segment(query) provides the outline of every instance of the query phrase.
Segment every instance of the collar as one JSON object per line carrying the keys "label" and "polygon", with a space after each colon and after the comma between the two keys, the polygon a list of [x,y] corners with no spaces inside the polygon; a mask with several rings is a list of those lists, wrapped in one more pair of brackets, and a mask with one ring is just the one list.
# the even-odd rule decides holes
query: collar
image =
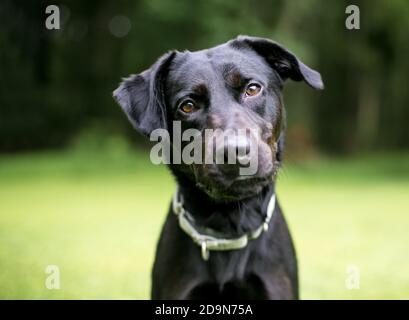
{"label": "collar", "polygon": [[203,260],[207,261],[209,258],[209,250],[219,251],[234,250],[243,248],[247,246],[249,240],[253,240],[258,238],[262,232],[268,230],[269,224],[274,212],[276,201],[275,193],[272,194],[268,203],[266,217],[261,226],[256,229],[236,238],[226,238],[213,236],[218,233],[210,228],[206,228],[206,234],[198,232],[194,225],[194,219],[190,213],[183,208],[183,200],[177,189],[173,197],[172,203],[173,211],[177,216],[180,228],[188,235],[191,237],[194,242],[201,247],[201,253]]}

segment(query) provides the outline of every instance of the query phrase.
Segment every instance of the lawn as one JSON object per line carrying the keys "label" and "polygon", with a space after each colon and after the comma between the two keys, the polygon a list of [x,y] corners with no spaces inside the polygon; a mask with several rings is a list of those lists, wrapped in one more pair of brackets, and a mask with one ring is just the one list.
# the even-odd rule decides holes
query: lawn
{"label": "lawn", "polygon": [[[156,243],[175,184],[165,167],[150,165],[148,155],[131,152],[80,152],[43,153],[0,157],[0,299],[149,299],[151,269]],[[368,156],[357,159],[339,159],[319,158],[287,165],[282,169],[277,186],[279,198],[292,232],[299,258],[302,299],[350,299],[409,298],[409,154]],[[59,290],[46,289],[46,267],[55,264],[60,270],[61,286]],[[359,288],[348,289],[346,285],[350,270],[358,271]]]}

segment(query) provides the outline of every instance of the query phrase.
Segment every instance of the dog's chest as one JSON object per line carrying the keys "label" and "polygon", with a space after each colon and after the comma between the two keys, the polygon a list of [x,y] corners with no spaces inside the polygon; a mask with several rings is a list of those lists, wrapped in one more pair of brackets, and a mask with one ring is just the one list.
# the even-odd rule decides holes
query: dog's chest
{"label": "dog's chest", "polygon": [[217,252],[211,252],[209,260],[207,262],[207,269],[211,278],[215,280],[218,284],[222,284],[233,281],[240,281],[244,280],[247,275],[253,271],[252,262],[250,258],[250,254],[251,248],[247,247],[240,250],[225,251]]}

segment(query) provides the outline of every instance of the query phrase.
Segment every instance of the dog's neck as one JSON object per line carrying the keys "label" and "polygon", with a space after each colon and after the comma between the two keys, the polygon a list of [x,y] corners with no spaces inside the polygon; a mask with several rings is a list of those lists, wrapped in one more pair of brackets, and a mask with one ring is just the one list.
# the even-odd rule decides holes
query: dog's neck
{"label": "dog's neck", "polygon": [[180,194],[183,199],[183,206],[194,218],[197,224],[201,226],[222,232],[232,237],[240,236],[259,227],[265,220],[268,202],[274,192],[274,184],[266,186],[259,194],[240,200],[228,202],[219,202],[214,200],[210,196],[200,189],[191,181],[183,179],[178,179],[179,189]]}

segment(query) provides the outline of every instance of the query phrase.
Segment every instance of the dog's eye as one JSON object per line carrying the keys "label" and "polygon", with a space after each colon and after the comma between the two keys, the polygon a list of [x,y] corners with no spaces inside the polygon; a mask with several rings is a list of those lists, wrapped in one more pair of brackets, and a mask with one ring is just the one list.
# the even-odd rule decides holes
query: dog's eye
{"label": "dog's eye", "polygon": [[249,83],[251,84],[247,85],[245,92],[246,96],[254,96],[260,93],[261,89],[261,85],[260,85],[256,83]]}
{"label": "dog's eye", "polygon": [[187,100],[183,102],[182,102],[179,107],[180,110],[185,113],[191,113],[197,109],[196,104],[191,100]]}

